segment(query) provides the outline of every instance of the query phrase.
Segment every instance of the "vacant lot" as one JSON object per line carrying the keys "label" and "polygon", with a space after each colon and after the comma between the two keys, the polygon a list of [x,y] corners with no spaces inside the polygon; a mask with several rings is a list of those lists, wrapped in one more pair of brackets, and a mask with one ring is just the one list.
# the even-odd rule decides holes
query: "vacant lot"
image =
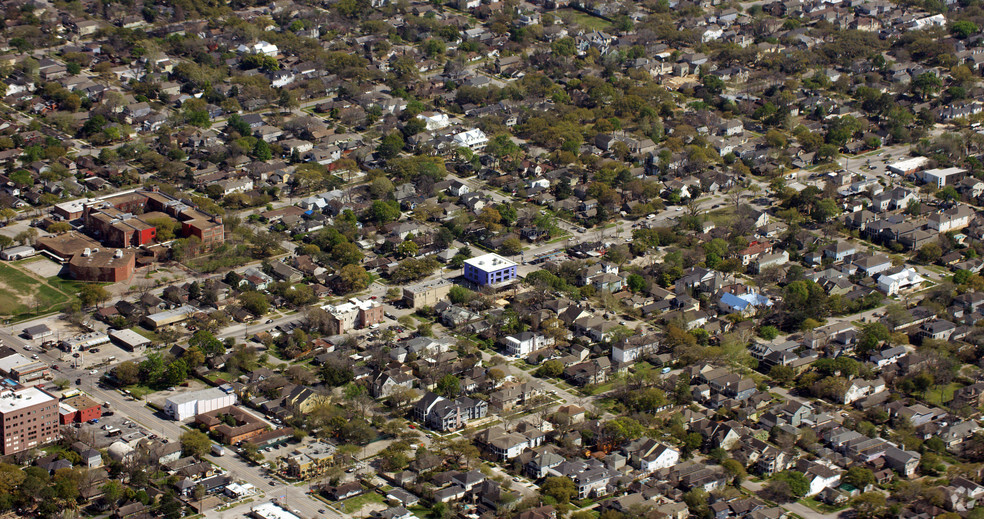
{"label": "vacant lot", "polygon": [[60,310],[76,299],[79,283],[55,277],[45,278],[36,277],[28,272],[10,264],[0,264],[0,316],[9,317],[16,317],[27,314],[44,313],[55,310]]}
{"label": "vacant lot", "polygon": [[573,18],[573,21],[583,28],[591,30],[602,30],[609,29],[612,24],[606,20],[588,14],[583,12],[572,9],[562,9],[557,11],[558,16],[565,17],[569,15]]}

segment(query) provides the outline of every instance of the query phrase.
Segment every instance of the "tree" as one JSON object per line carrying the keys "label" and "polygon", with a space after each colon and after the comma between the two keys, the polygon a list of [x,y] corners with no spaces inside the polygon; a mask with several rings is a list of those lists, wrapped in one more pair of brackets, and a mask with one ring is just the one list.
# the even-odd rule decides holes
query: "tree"
{"label": "tree", "polygon": [[862,324],[861,333],[858,339],[858,349],[861,353],[865,353],[877,348],[879,344],[890,339],[891,333],[885,325],[879,322]]}
{"label": "tree", "polygon": [[732,479],[732,483],[738,488],[747,476],[747,472],[742,464],[736,460],[732,459],[726,459],[720,464],[725,471]]}
{"label": "tree", "polygon": [[414,242],[410,240],[405,240],[397,246],[396,252],[399,257],[404,258],[410,257],[414,257],[418,254],[419,250],[419,246]]}
{"label": "tree", "polygon": [[225,345],[209,331],[205,330],[197,330],[189,340],[189,347],[198,349],[205,357],[211,357],[224,354],[226,350]]}
{"label": "tree", "polygon": [[785,386],[791,383],[795,377],[795,370],[789,366],[775,365],[769,370],[769,376],[779,384]]}
{"label": "tree", "polygon": [[519,254],[522,250],[522,245],[520,241],[517,237],[513,236],[504,240],[500,248],[499,252],[506,256],[513,256]]}
{"label": "tree", "polygon": [[925,100],[929,96],[935,93],[942,87],[942,79],[933,72],[924,72],[912,80],[912,89],[919,94],[921,98]]}
{"label": "tree", "polygon": [[398,204],[394,201],[388,201],[376,200],[371,205],[367,211],[367,215],[368,219],[381,225],[394,221],[400,218],[401,213]]}
{"label": "tree", "polygon": [[543,363],[535,372],[536,376],[550,378],[556,377],[563,373],[564,369],[564,364],[558,360],[550,360]]}
{"label": "tree", "polygon": [[942,255],[942,248],[936,243],[928,243],[919,249],[917,256],[918,260],[927,263],[932,263],[938,260]]}
{"label": "tree", "polygon": [[369,275],[365,268],[359,265],[350,264],[343,266],[339,272],[340,278],[349,291],[358,291],[363,290],[368,287],[370,279]]}
{"label": "tree", "polygon": [[572,498],[578,496],[577,487],[571,479],[567,477],[548,477],[540,488],[540,492],[545,495],[550,496],[558,502],[564,504],[569,503]]}
{"label": "tree", "polygon": [[796,497],[803,497],[810,491],[810,482],[803,473],[793,470],[787,470],[778,473],[773,476],[773,481],[777,481],[786,483],[792,493]]}
{"label": "tree", "polygon": [[211,447],[212,442],[207,435],[199,431],[189,431],[182,434],[180,440],[182,449],[184,456],[192,456],[200,458],[209,452]]}
{"label": "tree", "polygon": [[978,26],[970,20],[960,20],[951,23],[949,29],[952,34],[961,39],[965,39],[978,32]]}
{"label": "tree", "polygon": [[851,503],[859,519],[873,519],[882,516],[887,503],[886,496],[880,492],[874,491],[870,492],[866,492],[856,497]]}
{"label": "tree", "polygon": [[123,385],[130,385],[138,383],[140,380],[140,368],[138,364],[132,361],[124,361],[113,368],[112,372],[115,378]]}
{"label": "tree", "polygon": [[266,161],[272,159],[272,151],[269,144],[265,141],[261,139],[256,141],[253,149],[253,153],[256,159],[260,161]]}
{"label": "tree", "polygon": [[853,466],[848,469],[843,478],[844,482],[853,486],[859,489],[864,489],[869,485],[875,483],[875,476],[871,470],[860,466]]}
{"label": "tree", "polygon": [[394,131],[383,137],[377,149],[377,153],[384,159],[391,159],[397,157],[402,150],[405,144],[404,140],[400,132]]}
{"label": "tree", "polygon": [[242,293],[239,297],[239,301],[242,307],[254,315],[259,316],[266,314],[269,310],[269,301],[266,295],[259,292],[250,291]]}
{"label": "tree", "polygon": [[450,399],[453,399],[457,397],[461,390],[460,381],[457,377],[451,374],[446,375],[437,383],[435,392]]}
{"label": "tree", "polygon": [[82,287],[79,292],[79,298],[84,308],[87,307],[95,306],[109,299],[110,295],[108,292],[103,286],[94,284],[87,284]]}

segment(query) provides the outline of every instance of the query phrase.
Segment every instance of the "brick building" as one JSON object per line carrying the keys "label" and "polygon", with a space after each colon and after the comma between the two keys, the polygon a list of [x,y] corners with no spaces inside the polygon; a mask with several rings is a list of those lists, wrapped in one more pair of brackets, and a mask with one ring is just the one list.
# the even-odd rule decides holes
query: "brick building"
{"label": "brick building", "polygon": [[214,432],[223,444],[234,445],[244,441],[248,441],[258,436],[269,428],[267,424],[257,417],[239,407],[231,406],[201,414],[196,417],[196,422],[206,428],[210,432]]}
{"label": "brick building", "polygon": [[59,435],[58,400],[51,395],[35,387],[23,388],[25,389],[0,391],[0,423],[2,427],[2,455],[9,455],[35,448],[58,439]]}
{"label": "brick building", "polygon": [[102,409],[99,403],[95,401],[86,395],[79,395],[61,401],[59,405],[60,423],[64,425],[71,423],[83,423],[93,419],[99,419],[102,415]]}
{"label": "brick building", "polygon": [[69,262],[69,271],[75,279],[86,281],[116,282],[128,279],[133,275],[135,264],[135,254],[129,250],[115,249],[94,250],[86,249],[79,254],[74,255]]}
{"label": "brick building", "polygon": [[353,297],[348,302],[338,305],[327,305],[321,308],[329,314],[329,334],[334,335],[343,334],[355,329],[361,329],[383,321],[384,314],[383,307],[370,300],[363,301]]}

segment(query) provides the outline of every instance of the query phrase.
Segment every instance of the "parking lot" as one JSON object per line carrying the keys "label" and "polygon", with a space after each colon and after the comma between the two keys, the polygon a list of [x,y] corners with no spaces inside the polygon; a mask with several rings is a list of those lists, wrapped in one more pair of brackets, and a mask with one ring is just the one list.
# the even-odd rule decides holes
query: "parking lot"
{"label": "parking lot", "polygon": [[[91,441],[91,445],[97,449],[102,449],[107,447],[115,441],[120,440],[130,443],[150,435],[141,425],[134,422],[121,413],[116,413],[110,409],[103,408],[104,416],[95,423],[85,423],[76,426],[80,433],[81,437]],[[111,415],[105,416],[108,411]]]}

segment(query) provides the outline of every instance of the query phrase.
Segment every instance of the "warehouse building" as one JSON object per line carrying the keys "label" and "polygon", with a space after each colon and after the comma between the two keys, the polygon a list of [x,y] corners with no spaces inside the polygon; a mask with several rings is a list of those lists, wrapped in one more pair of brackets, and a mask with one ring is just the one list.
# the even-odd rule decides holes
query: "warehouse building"
{"label": "warehouse building", "polygon": [[114,330],[110,331],[109,336],[115,344],[128,351],[133,352],[139,351],[151,344],[151,340],[130,329]]}
{"label": "warehouse building", "polygon": [[175,309],[148,315],[144,319],[144,323],[152,329],[156,329],[160,327],[186,320],[198,310],[194,307],[189,305],[183,305]]}
{"label": "warehouse building", "polygon": [[164,409],[165,414],[177,421],[183,421],[195,417],[199,414],[206,413],[234,405],[237,399],[235,393],[227,393],[215,387],[177,395],[166,399]]}

